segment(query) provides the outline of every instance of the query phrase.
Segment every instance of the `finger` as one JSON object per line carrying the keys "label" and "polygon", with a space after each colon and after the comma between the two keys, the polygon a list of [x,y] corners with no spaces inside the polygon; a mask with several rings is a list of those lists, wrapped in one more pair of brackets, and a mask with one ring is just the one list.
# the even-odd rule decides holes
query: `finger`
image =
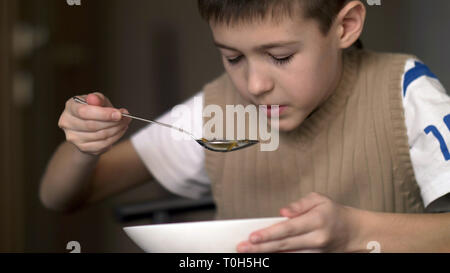
{"label": "finger", "polygon": [[114,108],[114,107],[110,101],[106,96],[99,92],[95,92],[86,96],[86,102],[90,105],[100,106],[105,107],[109,107]]}
{"label": "finger", "polygon": [[[133,119],[122,115],[122,120],[128,121],[127,122],[128,125],[132,120]],[[130,114],[127,109],[123,108],[119,109],[119,111],[123,114]]]}
{"label": "finger", "polygon": [[109,101],[102,93],[98,92],[94,92],[87,95],[85,99],[88,104],[91,105],[96,106],[109,107],[111,106]]}
{"label": "finger", "polygon": [[123,108],[121,108],[118,110],[122,113],[126,114],[130,114],[127,109]]}
{"label": "finger", "polygon": [[302,234],[312,231],[316,226],[314,217],[310,214],[305,214],[305,215],[287,220],[273,225],[267,228],[256,231],[250,234],[249,241],[254,244],[277,240]]}
{"label": "finger", "polygon": [[300,214],[296,211],[290,208],[291,207],[285,207],[287,208],[282,208],[280,211],[281,216],[289,218],[293,218],[299,216]]}
{"label": "finger", "polygon": [[319,232],[312,231],[308,233],[297,236],[290,237],[278,240],[272,241],[267,242],[259,244],[253,244],[247,241],[239,243],[237,247],[238,252],[264,253],[283,252],[320,252],[324,251],[324,247],[326,243],[325,239],[323,239]]}
{"label": "finger", "polygon": [[75,142],[75,138],[77,142],[84,143],[90,142],[103,141],[108,139],[122,132],[122,130],[126,130],[128,126],[125,124],[121,124],[120,126],[116,126],[94,132],[80,132],[68,130],[66,133],[66,137],[67,141],[71,142]]}
{"label": "finger", "polygon": [[120,121],[122,117],[121,112],[117,109],[109,107],[104,107],[91,105],[87,105],[76,103],[72,103],[70,110],[71,114],[80,119],[86,120],[107,121]]}
{"label": "finger", "polygon": [[281,215],[290,218],[296,217],[306,213],[315,207],[323,203],[328,199],[324,196],[320,194],[314,192],[309,194],[305,197],[297,201],[292,203],[287,207],[280,210]]}
{"label": "finger", "polygon": [[108,97],[107,97],[101,93],[99,92],[96,92],[92,93],[100,97],[101,99],[102,97],[103,105],[101,106],[106,107],[110,107],[114,108],[113,104],[111,102]]}
{"label": "finger", "polygon": [[84,143],[79,145],[79,148],[84,152],[90,153],[97,154],[101,153],[107,150],[123,136],[126,132],[126,128],[125,128],[117,134],[105,140],[92,142]]}
{"label": "finger", "polygon": [[113,127],[118,126],[122,123],[125,124],[129,124],[129,120],[123,120],[119,122],[112,121],[108,122],[106,121],[84,120],[78,118],[72,115],[68,114],[61,118],[58,124],[60,128],[67,130],[75,131],[80,132],[95,132]]}

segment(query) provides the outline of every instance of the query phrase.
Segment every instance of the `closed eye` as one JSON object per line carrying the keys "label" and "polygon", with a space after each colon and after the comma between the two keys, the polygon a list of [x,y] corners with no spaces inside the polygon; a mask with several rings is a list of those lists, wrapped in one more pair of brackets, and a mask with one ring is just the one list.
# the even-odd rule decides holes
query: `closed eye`
{"label": "closed eye", "polygon": [[[289,63],[292,59],[294,55],[294,54],[282,58],[278,58],[269,54],[269,55],[274,62],[278,65],[283,65]],[[240,55],[240,56],[233,58],[226,58],[227,62],[231,65],[235,65],[239,63],[243,57],[243,55]]]}
{"label": "closed eye", "polygon": [[292,59],[294,55],[290,55],[282,58],[277,58],[273,56],[271,56],[275,63],[279,65],[283,65],[289,63]]}
{"label": "closed eye", "polygon": [[232,65],[236,64],[241,60],[243,56],[241,55],[239,56],[231,59],[227,58],[226,58],[228,62]]}

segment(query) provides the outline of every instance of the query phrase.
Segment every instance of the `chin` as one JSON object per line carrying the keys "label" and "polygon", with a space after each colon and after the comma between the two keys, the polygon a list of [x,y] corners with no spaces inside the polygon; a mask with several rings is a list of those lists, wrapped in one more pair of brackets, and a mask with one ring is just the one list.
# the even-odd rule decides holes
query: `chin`
{"label": "chin", "polygon": [[278,130],[282,132],[288,132],[293,130],[297,128],[301,124],[303,120],[301,121],[300,122],[287,119],[286,120],[280,119],[277,127],[275,124],[274,128],[278,127]]}

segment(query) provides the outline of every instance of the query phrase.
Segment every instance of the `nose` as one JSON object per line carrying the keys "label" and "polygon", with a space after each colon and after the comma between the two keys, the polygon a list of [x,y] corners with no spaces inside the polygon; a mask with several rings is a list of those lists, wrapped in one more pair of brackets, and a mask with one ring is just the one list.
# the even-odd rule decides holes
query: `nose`
{"label": "nose", "polygon": [[273,82],[270,76],[261,69],[257,69],[259,68],[254,66],[253,67],[249,67],[247,81],[247,89],[249,93],[255,96],[258,96],[268,92],[273,89]]}

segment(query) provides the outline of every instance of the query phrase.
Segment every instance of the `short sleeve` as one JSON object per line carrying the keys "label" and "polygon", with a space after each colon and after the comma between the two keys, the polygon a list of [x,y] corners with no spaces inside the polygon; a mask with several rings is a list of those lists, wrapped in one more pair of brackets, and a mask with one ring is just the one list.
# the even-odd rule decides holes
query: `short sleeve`
{"label": "short sleeve", "polygon": [[[421,61],[414,59],[409,59],[405,65],[405,72],[402,83],[402,94],[405,113],[405,119],[410,149],[410,155],[416,179],[421,191],[422,198],[426,207],[431,203],[450,192],[450,156],[448,146],[450,143],[450,99],[442,85],[434,74]],[[448,203],[447,211],[450,211],[450,203]]]}
{"label": "short sleeve", "polygon": [[[177,131],[166,127],[150,124],[137,132],[131,136],[131,142],[143,162],[155,179],[171,192],[175,194],[190,198],[198,198],[210,193],[210,183],[204,167],[205,154],[202,147],[196,143],[193,138]],[[157,119],[157,121],[172,125],[194,133],[196,137],[201,136],[202,126],[203,93],[200,92],[180,105],[176,106]]]}

